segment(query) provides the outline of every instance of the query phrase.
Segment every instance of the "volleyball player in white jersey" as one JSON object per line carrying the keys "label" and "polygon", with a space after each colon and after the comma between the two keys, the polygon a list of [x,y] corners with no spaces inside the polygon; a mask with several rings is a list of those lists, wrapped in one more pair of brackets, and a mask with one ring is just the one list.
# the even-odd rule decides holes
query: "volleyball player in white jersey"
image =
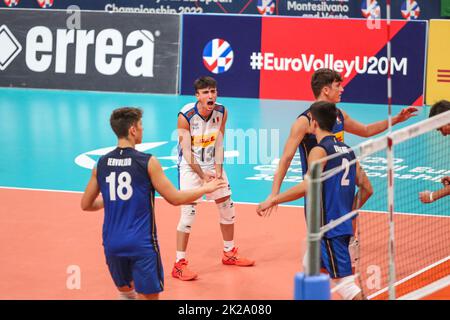
{"label": "volleyball player in white jersey", "polygon": [[[193,189],[215,178],[222,179],[228,182],[223,166],[224,155],[223,142],[227,117],[227,111],[224,106],[216,102],[217,96],[217,83],[212,77],[201,77],[194,82],[197,101],[184,106],[178,114],[179,158],[178,164],[179,170],[179,184],[180,190],[186,190]],[[253,266],[255,261],[239,256],[237,248],[234,243],[234,229],[235,215],[233,203],[231,199],[231,190],[228,183],[228,187],[217,190],[210,194],[206,194],[206,200],[215,200],[220,216],[219,221],[224,243],[222,261],[224,265]],[[192,280],[197,278],[197,274],[187,268],[186,251],[190,234],[196,215],[196,204],[200,199],[195,202],[181,207],[181,214],[177,229],[177,247],[176,260],[172,272],[172,276],[181,280]]]}

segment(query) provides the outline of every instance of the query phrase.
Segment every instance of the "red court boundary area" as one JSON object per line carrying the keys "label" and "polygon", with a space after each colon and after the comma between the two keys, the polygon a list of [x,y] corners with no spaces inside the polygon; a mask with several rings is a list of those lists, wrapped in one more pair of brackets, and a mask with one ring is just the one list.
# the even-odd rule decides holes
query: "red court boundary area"
{"label": "red court boundary area", "polygon": [[[0,299],[117,299],[117,294],[106,267],[101,240],[103,212],[82,212],[79,206],[81,193],[37,191],[13,189],[0,189],[1,212],[0,217],[0,266],[3,279],[0,283]],[[248,268],[221,265],[222,244],[217,210],[214,203],[204,202],[199,205],[197,219],[192,230],[188,251],[188,258],[191,268],[199,273],[199,279],[192,282],[184,282],[174,279],[170,275],[175,256],[176,231],[180,210],[161,199],[156,199],[156,217],[160,247],[165,274],[165,290],[161,295],[161,299],[240,299],[293,299],[295,273],[301,270],[301,263],[305,246],[305,222],[302,208],[281,207],[268,218],[261,218],[255,214],[255,205],[245,204],[236,204],[237,220],[235,238],[241,254],[256,259],[256,266]],[[70,266],[78,266],[80,270],[81,288],[69,290],[66,284],[71,275]]]}
{"label": "red court boundary area", "polygon": [[[449,275],[450,271],[450,250],[449,245],[450,217],[431,216],[404,214],[394,214],[395,238],[396,297],[400,298],[408,294],[431,284]],[[363,271],[370,266],[379,266],[382,271],[382,287],[377,290],[369,290],[369,298],[375,300],[383,300],[388,299],[387,285],[388,281],[388,249],[389,229],[387,213],[363,212],[360,216],[360,229],[361,263]],[[450,299],[450,286],[443,289],[423,298],[428,299]],[[363,272],[363,283],[367,283],[366,276]]]}

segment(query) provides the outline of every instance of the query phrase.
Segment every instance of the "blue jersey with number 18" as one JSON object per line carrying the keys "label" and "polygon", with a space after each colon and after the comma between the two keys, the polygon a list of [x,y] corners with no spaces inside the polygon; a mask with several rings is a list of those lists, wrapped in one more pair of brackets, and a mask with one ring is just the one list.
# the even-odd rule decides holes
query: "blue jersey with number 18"
{"label": "blue jersey with number 18", "polygon": [[104,202],[103,246],[107,255],[126,256],[135,256],[144,255],[150,252],[159,251],[157,240],[154,212],[154,188],[148,174],[148,165],[151,155],[140,152],[132,148],[118,148],[100,158],[97,165],[97,179]]}

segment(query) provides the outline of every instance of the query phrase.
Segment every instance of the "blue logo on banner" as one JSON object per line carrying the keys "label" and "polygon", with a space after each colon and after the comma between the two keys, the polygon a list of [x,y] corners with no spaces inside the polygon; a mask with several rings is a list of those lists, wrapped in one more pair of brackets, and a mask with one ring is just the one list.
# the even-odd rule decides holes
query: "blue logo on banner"
{"label": "blue logo on banner", "polygon": [[258,0],[257,6],[258,12],[262,15],[273,15],[275,11],[275,5],[276,7],[275,0]]}
{"label": "blue logo on banner", "polygon": [[381,14],[381,11],[380,6],[376,0],[363,0],[362,3],[361,7],[362,15],[366,18],[371,19],[375,19],[380,18]]}
{"label": "blue logo on banner", "polygon": [[402,3],[401,9],[402,17],[408,20],[417,20],[420,14],[420,8],[416,1],[411,0],[407,0]]}
{"label": "blue logo on banner", "polygon": [[222,39],[217,38],[212,40],[207,43],[203,50],[203,62],[206,68],[212,73],[217,74],[225,72],[229,70],[233,62],[234,54],[232,48],[228,42]]}

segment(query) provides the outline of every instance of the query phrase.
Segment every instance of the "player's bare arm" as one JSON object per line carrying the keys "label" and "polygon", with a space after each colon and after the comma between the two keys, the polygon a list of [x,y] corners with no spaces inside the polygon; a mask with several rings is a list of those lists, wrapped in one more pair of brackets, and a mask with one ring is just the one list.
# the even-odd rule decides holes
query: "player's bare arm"
{"label": "player's bare arm", "polygon": [[358,191],[355,196],[352,209],[355,210],[360,208],[363,206],[373,193],[373,189],[369,179],[358,161],[356,163],[356,175],[355,182],[358,187]]}
{"label": "player's bare arm", "polygon": [[[363,137],[370,137],[375,135],[384,131],[388,128],[388,120],[384,120],[376,122],[366,125],[359,122],[350,117],[347,113],[340,109],[344,117],[344,131]],[[414,116],[416,116],[417,108],[411,106],[401,110],[397,115],[392,118],[392,125],[394,125],[405,121]]]}
{"label": "player's bare arm", "polygon": [[450,176],[445,177],[440,180],[444,187],[441,189],[433,192],[428,190],[419,193],[419,198],[422,203],[431,203],[442,198],[447,196],[450,195]]}
{"label": "player's bare arm", "polygon": [[[271,208],[279,204],[287,202],[296,200],[300,198],[304,197],[307,192],[307,180],[305,180],[293,187],[289,189],[284,192],[274,196],[268,199],[262,203],[258,206],[257,211],[258,215],[262,216],[266,216],[270,215]],[[311,151],[308,157],[308,168],[311,168],[312,163],[321,159],[327,156],[327,155],[324,149],[319,147],[314,147]],[[310,177],[310,171],[308,170],[306,177]],[[324,168],[326,161],[321,163]]]}
{"label": "player's bare arm", "polygon": [[307,118],[302,116],[298,118],[292,126],[281,157],[276,171],[274,176],[274,180],[272,186],[272,192],[270,196],[278,195],[281,185],[299,145],[303,139],[303,138],[309,129],[309,122]]}
{"label": "player's bare arm", "polygon": [[82,210],[87,211],[95,211],[103,209],[104,205],[102,196],[99,197],[100,189],[97,180],[97,172],[96,168],[94,168],[91,175],[90,179],[83,194],[81,201],[81,206]]}
{"label": "player's bare arm", "polygon": [[187,204],[193,202],[204,194],[209,193],[221,188],[226,187],[226,183],[222,180],[213,180],[196,189],[179,191],[173,185],[164,173],[158,160],[153,156],[148,163],[148,173],[151,179],[153,185],[163,198],[173,205],[178,205]]}
{"label": "player's bare arm", "polygon": [[228,113],[226,109],[225,110],[220,130],[217,139],[215,143],[215,164],[216,178],[221,180],[223,172],[224,152],[223,142],[224,140],[226,124]]}

